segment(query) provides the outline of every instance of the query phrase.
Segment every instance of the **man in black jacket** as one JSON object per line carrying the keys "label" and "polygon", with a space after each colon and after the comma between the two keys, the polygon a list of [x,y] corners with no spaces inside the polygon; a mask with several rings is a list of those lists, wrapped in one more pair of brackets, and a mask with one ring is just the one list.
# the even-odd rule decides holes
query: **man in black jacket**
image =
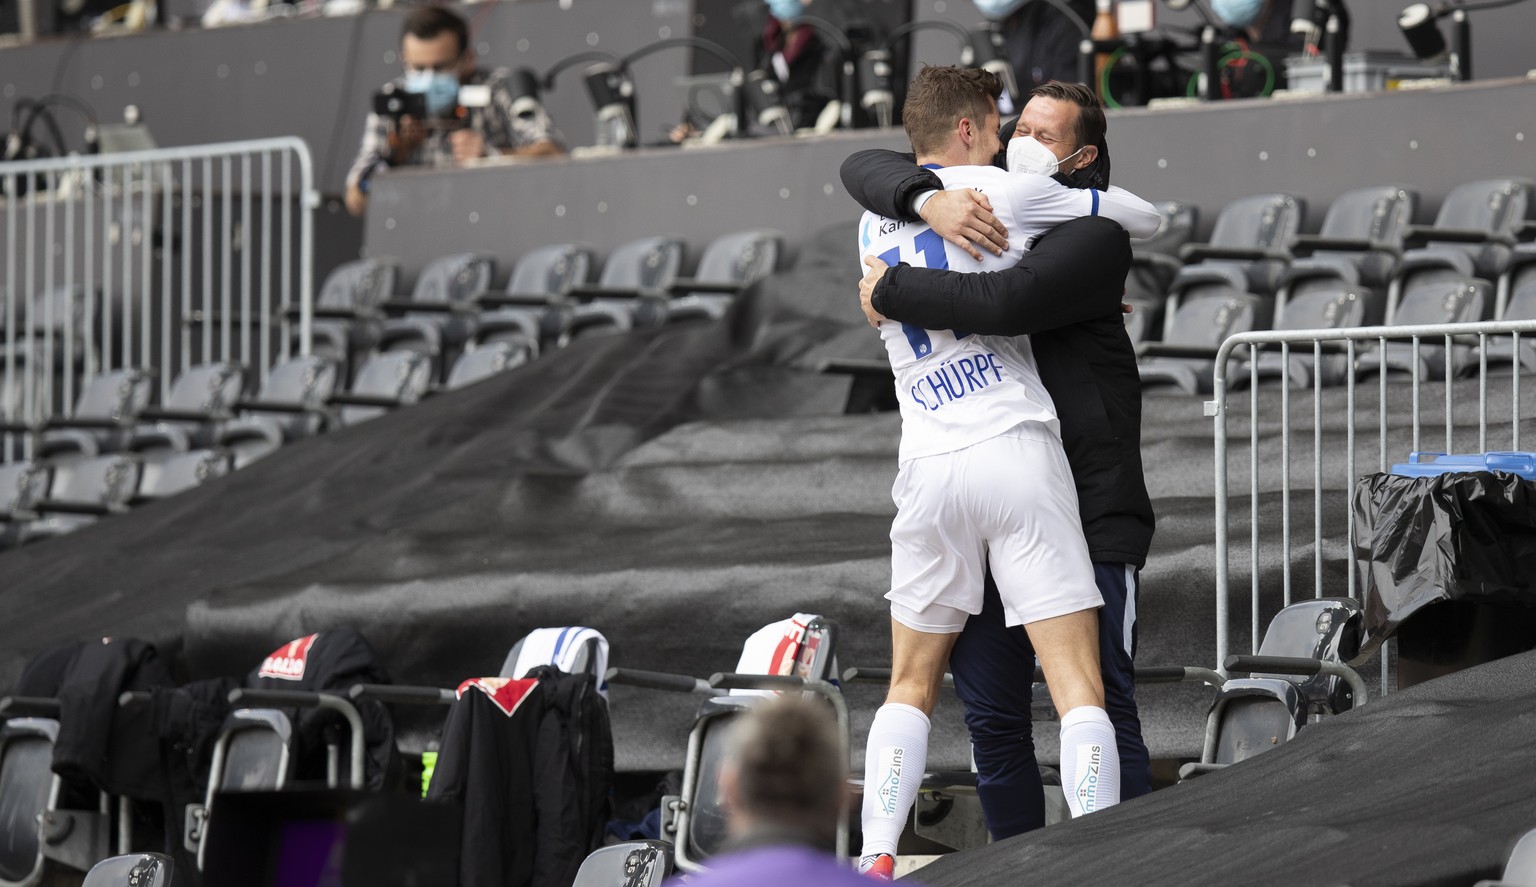
{"label": "man in black jacket", "polygon": [[[988,273],[960,273],[899,265],[868,276],[861,285],[872,313],[930,329],[963,329],[985,335],[1029,335],[1040,375],[1056,405],[1065,452],[1074,474],[1084,532],[1105,606],[1100,614],[1100,651],[1107,709],[1116,731],[1121,764],[1121,798],[1128,799],[1150,791],[1149,763],[1135,704],[1132,660],[1135,639],[1136,571],[1144,565],[1155,525],[1140,456],[1140,384],[1133,349],[1124,330],[1121,301],[1130,255],[1128,235],[1113,221],[1089,217],[1069,222],[1044,235],[1012,270]],[[1001,839],[1044,824],[1043,799],[1030,731],[1030,682],[1019,677],[1032,671],[1035,657],[1023,630],[1005,628],[997,590],[988,574],[984,611],[970,619],[949,660],[958,693],[966,706],[978,771],[978,789],[993,838]],[[914,166],[909,155],[867,150],[851,157],[842,167],[843,185],[862,206],[884,215],[915,221],[914,198],[941,187],[937,175]],[[1000,239],[983,197],[970,192],[943,192],[926,201],[921,217],[947,238]],[[1092,184],[1107,187],[1108,150],[1100,134],[1096,140],[1102,160]],[[1050,148],[1065,158],[1082,146],[1069,139]]]}

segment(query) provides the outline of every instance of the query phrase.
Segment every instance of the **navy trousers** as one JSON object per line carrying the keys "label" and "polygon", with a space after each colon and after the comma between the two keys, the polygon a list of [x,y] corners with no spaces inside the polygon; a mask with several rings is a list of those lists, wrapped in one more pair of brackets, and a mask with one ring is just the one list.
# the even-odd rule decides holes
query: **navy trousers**
{"label": "navy trousers", "polygon": [[[969,619],[951,654],[950,667],[958,696],[964,704],[976,762],[978,792],[989,831],[997,841],[1044,825],[1043,790],[1033,742],[1031,724],[1032,681],[1035,653],[1022,626],[1007,629],[998,592],[989,570],[986,579],[983,611]],[[1135,612],[1138,592],[1137,570],[1124,564],[1094,563],[1095,579],[1106,605],[1099,611],[1100,660],[1108,715],[1115,729],[1121,766],[1121,799],[1127,800],[1150,792],[1150,760],[1142,735],[1134,689]]]}

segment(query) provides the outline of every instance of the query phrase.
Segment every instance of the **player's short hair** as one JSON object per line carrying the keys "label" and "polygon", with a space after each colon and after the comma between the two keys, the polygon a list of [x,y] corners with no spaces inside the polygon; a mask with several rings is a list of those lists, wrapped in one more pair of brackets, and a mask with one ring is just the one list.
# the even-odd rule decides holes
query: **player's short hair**
{"label": "player's short hair", "polygon": [[1096,93],[1086,85],[1059,81],[1050,81],[1031,89],[1030,98],[1044,97],[1077,105],[1079,110],[1076,119],[1075,133],[1077,146],[1102,144],[1107,128],[1104,106]]}
{"label": "player's short hair", "polygon": [[1001,82],[992,73],[976,68],[924,65],[909,85],[902,113],[904,125],[914,152],[920,155],[940,150],[961,118],[969,118],[978,126],[983,125],[987,117],[994,109],[1002,90]]}
{"label": "player's short hair", "polygon": [[727,765],[737,769],[738,804],[743,814],[830,838],[843,814],[847,765],[836,721],[827,705],[817,699],[786,695],[753,706],[733,727],[727,752]]}
{"label": "player's short hair", "polygon": [[406,18],[402,27],[401,39],[408,35],[423,40],[432,40],[445,32],[452,33],[456,38],[461,57],[468,46],[468,28],[464,19],[443,7],[435,6],[417,6]]}

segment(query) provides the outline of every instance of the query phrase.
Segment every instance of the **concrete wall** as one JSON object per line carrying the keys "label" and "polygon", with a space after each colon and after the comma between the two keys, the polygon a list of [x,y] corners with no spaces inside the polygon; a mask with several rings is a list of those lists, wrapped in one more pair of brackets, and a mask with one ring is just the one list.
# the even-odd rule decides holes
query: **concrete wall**
{"label": "concrete wall", "polygon": [[[778,227],[796,244],[837,221],[853,222],[860,212],[840,187],[837,167],[850,152],[867,147],[905,148],[905,136],[896,131],[855,131],[815,139],[763,140],[710,149],[650,149],[618,157],[531,163],[453,171],[405,171],[379,177],[364,239],[367,253],[397,255],[412,269],[436,256],[462,249],[486,250],[509,262],[532,246],[569,240],[586,241],[604,251],[632,237],[661,233],[685,235],[697,247],[719,233],[751,227]],[[1112,113],[1110,127],[1115,182],[1152,199],[1180,199],[1200,206],[1205,231],[1225,202],[1249,194],[1284,190],[1309,201],[1309,226],[1315,229],[1331,198],[1350,188],[1398,181],[1423,194],[1421,216],[1428,222],[1447,190],[1462,182],[1490,176],[1523,175],[1536,178],[1536,79],[1476,83],[1433,91],[1362,96],[1336,96],[1286,102],[1248,101],[1157,112],[1136,109]]]}
{"label": "concrete wall", "polygon": [[[335,19],[286,20],[209,30],[161,31],[112,39],[81,40],[57,38],[0,50],[0,98],[7,107],[18,98],[62,91],[83,98],[104,122],[119,120],[125,105],[137,104],[159,145],[172,146],[292,134],[305,138],[316,158],[318,183],[325,193],[338,194],[357,147],[373,91],[399,72],[399,34],[405,12],[395,8]],[[599,48],[622,55],[657,39],[689,33],[690,0],[538,0],[534,2],[483,3],[460,9],[473,24],[475,48],[485,65],[528,66],[542,73],[558,60],[580,51]],[[657,138],[676,117],[676,78],[688,71],[689,53],[669,50],[635,63],[640,122],[646,138]],[[573,146],[593,142],[593,113],[577,68],[561,75],[545,103]],[[80,122],[61,110],[59,120],[72,140],[79,140]]]}

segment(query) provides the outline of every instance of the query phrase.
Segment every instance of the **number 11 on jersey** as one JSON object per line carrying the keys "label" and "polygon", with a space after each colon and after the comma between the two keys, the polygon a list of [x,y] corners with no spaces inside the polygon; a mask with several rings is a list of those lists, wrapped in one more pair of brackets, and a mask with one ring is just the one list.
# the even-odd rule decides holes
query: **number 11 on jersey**
{"label": "number 11 on jersey", "polygon": [[[948,270],[947,256],[943,238],[931,229],[926,229],[914,236],[909,251],[905,244],[894,247],[880,254],[878,258],[888,265],[895,265],[905,261],[916,266],[939,270]],[[914,356],[920,360],[932,353],[932,344],[927,330],[903,322],[902,329],[914,352]],[[910,259],[903,259],[905,253]]]}

